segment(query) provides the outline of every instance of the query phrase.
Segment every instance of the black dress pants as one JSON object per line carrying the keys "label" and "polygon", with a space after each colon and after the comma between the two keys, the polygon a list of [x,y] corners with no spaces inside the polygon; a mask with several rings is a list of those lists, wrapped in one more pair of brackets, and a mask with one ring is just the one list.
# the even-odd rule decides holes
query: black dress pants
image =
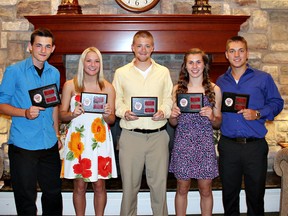
{"label": "black dress pants", "polygon": [[241,189],[242,177],[244,180],[247,209],[247,215],[251,216],[264,215],[264,203],[265,187],[267,168],[267,162],[268,146],[266,141],[264,138],[249,142],[241,143],[234,141],[222,136],[218,144],[219,156],[219,171],[223,189],[222,193],[223,197],[224,214],[228,216],[236,216],[240,215],[239,204],[239,194]]}
{"label": "black dress pants", "polygon": [[12,186],[14,194],[17,212],[18,215],[37,215],[36,199],[37,197],[37,182],[42,192],[41,202],[43,215],[49,215],[53,216],[62,215],[63,206],[62,206],[61,183],[60,175],[61,165],[57,143],[52,148],[48,149],[31,151],[20,148],[12,144],[9,145],[8,155],[9,154],[11,178]]}

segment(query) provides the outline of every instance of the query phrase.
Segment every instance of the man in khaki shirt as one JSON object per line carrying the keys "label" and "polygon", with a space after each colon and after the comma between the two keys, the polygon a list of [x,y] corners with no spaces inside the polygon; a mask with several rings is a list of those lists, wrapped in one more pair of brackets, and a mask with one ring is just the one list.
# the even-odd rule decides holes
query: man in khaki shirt
{"label": "man in khaki shirt", "polygon": [[[151,203],[153,215],[158,216],[168,216],[166,200],[166,192],[168,168],[169,156],[169,136],[166,130],[167,119],[170,115],[172,106],[172,92],[173,86],[169,71],[167,68],[156,63],[151,57],[154,47],[154,42],[153,37],[149,31],[139,31],[134,35],[133,42],[131,47],[135,57],[132,62],[116,70],[113,82],[114,87],[116,91],[116,116],[121,117],[120,126],[122,130],[119,142],[119,159],[123,189],[123,193],[120,216],[137,216],[137,195],[140,189],[143,170],[145,165],[147,183],[151,192]],[[137,116],[131,109],[131,97],[157,97],[157,112],[153,116],[145,117]]]}

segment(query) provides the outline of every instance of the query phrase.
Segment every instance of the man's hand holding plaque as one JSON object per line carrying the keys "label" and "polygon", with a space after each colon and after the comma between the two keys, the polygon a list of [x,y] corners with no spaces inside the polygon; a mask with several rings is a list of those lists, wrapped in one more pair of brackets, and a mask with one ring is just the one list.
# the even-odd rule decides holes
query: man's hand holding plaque
{"label": "man's hand holding plaque", "polygon": [[131,110],[136,116],[143,117],[151,117],[157,112],[158,102],[158,98],[156,97],[131,97]]}
{"label": "man's hand holding plaque", "polygon": [[82,92],[81,94],[81,98],[80,100],[82,104],[82,106],[85,112],[90,113],[104,113],[104,107],[107,102],[108,96],[107,94],[92,93],[86,92]]}
{"label": "man's hand holding plaque", "polygon": [[45,86],[38,88],[29,90],[29,93],[31,101],[33,106],[37,106],[45,108],[55,106],[61,103],[60,97],[58,91],[56,84],[53,84]]}
{"label": "man's hand holding plaque", "polygon": [[247,109],[248,107],[249,99],[250,95],[246,94],[240,94],[229,92],[223,92],[222,103],[221,111],[224,112],[237,112],[243,109]]}
{"label": "man's hand holding plaque", "polygon": [[203,106],[203,94],[201,93],[181,93],[177,94],[177,105],[182,113],[196,113],[200,112],[200,111]]}

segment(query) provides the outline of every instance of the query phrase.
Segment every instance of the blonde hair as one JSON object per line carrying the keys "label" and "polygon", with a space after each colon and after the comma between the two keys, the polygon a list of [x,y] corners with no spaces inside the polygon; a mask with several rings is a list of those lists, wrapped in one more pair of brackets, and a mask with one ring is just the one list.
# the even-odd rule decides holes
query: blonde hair
{"label": "blonde hair", "polygon": [[134,45],[136,40],[137,39],[141,37],[144,38],[148,38],[152,40],[152,44],[154,47],[154,39],[152,35],[149,31],[143,30],[139,30],[141,31],[136,32],[133,38],[133,42],[132,45]]}
{"label": "blonde hair", "polygon": [[80,57],[79,61],[77,74],[75,76],[73,80],[76,92],[83,92],[85,88],[84,83],[84,62],[86,55],[90,52],[94,52],[98,55],[100,62],[100,69],[98,74],[97,75],[97,79],[96,84],[98,83],[101,90],[105,87],[104,84],[104,80],[103,63],[102,56],[99,50],[95,47],[89,47],[83,51]]}

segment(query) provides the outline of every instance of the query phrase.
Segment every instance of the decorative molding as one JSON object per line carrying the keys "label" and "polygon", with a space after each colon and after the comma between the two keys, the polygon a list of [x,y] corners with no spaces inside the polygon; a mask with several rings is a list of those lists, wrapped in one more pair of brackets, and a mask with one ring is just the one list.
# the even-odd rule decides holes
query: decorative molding
{"label": "decorative molding", "polygon": [[174,54],[185,53],[189,48],[196,47],[202,49],[212,57],[211,66],[211,78],[214,79],[225,71],[228,65],[224,55],[226,42],[229,37],[237,35],[240,29],[240,25],[247,20],[250,16],[218,15],[202,15],[198,14],[184,15],[177,15],[173,14],[165,15],[145,15],[141,14],[137,15],[69,15],[33,15],[25,16],[36,28],[41,27],[46,27],[53,31],[56,38],[56,48],[50,62],[60,70],[61,74],[61,81],[62,85],[66,80],[63,60],[66,54],[81,54],[83,50],[90,46],[95,46],[103,53],[131,53],[131,44],[133,36],[138,30],[148,30],[153,34],[155,41],[155,49],[154,53],[169,54]]}

